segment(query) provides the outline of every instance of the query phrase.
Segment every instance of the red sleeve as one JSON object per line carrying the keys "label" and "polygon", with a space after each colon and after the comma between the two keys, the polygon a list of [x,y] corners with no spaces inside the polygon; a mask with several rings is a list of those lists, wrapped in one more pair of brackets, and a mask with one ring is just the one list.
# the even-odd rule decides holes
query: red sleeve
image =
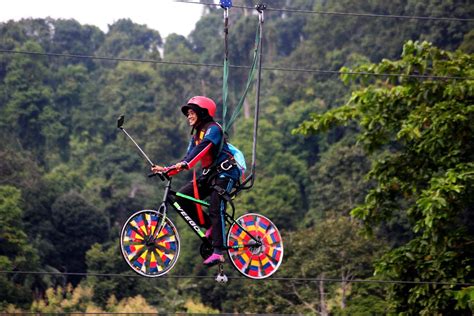
{"label": "red sleeve", "polygon": [[184,160],[188,165],[190,169],[194,167],[199,161],[209,153],[212,148],[213,144],[213,143],[209,141],[203,140],[202,142],[195,147],[193,149],[190,153]]}

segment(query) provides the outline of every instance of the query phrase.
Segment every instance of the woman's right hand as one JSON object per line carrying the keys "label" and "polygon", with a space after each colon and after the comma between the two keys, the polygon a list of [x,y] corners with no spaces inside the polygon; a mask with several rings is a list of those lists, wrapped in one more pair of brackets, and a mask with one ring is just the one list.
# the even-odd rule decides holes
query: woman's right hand
{"label": "woman's right hand", "polygon": [[162,166],[155,165],[151,167],[151,171],[156,174],[157,173],[159,173],[165,171],[166,168]]}

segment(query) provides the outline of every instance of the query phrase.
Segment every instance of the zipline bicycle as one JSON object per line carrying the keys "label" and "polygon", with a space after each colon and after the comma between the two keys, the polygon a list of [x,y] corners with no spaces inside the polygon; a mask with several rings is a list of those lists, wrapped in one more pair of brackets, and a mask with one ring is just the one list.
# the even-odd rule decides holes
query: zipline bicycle
{"label": "zipline bicycle", "polygon": [[[225,51],[223,97],[223,104],[224,134],[232,124],[241,108],[253,77],[254,70],[258,60],[259,67],[257,83],[257,87],[252,154],[252,168],[251,173],[243,183],[235,188],[230,192],[220,192],[221,196],[231,204],[232,212],[223,211],[224,222],[228,224],[227,235],[223,236],[224,242],[224,247],[233,266],[243,275],[252,279],[263,279],[269,277],[278,270],[283,258],[283,243],[277,227],[266,217],[255,213],[244,214],[235,220],[235,208],[231,200],[239,191],[252,188],[255,178],[255,168],[259,105],[261,62],[261,35],[263,27],[263,11],[266,7],[262,4],[255,6],[259,14],[259,27],[257,31],[253,65],[248,78],[247,87],[235,111],[227,125],[226,119],[227,75],[228,71],[227,54],[227,36],[228,10],[231,5],[231,1],[221,1],[221,5],[224,9],[225,25]],[[144,210],[136,212],[127,220],[122,229],[120,239],[122,255],[129,266],[140,275],[147,277],[159,277],[170,271],[178,260],[180,249],[180,241],[177,229],[167,214],[169,205],[179,214],[202,241],[200,249],[201,256],[206,260],[213,252],[213,247],[211,242],[203,231],[177,202],[177,197],[208,207],[210,203],[172,190],[172,178],[167,174],[174,169],[167,169],[166,172],[155,173],[149,176],[159,176],[161,180],[166,181],[163,199],[158,210]],[[125,118],[121,116],[118,121],[118,126],[133,142],[152,167],[154,164],[122,126]],[[226,282],[227,278],[223,273],[223,268],[221,263],[219,274],[216,280],[220,282]]]}
{"label": "zipline bicycle", "polygon": [[[120,239],[121,252],[128,265],[137,273],[146,277],[159,277],[169,272],[177,262],[180,252],[180,240],[178,230],[167,214],[170,206],[178,213],[201,240],[200,254],[206,260],[213,252],[212,244],[203,231],[177,202],[176,197],[189,200],[205,207],[209,206],[208,202],[172,190],[172,178],[167,174],[174,169],[168,169],[167,172],[150,174],[149,177],[158,176],[161,180],[166,182],[162,202],[157,210],[142,210],[135,213],[128,218],[121,230]],[[281,236],[277,228],[269,219],[262,215],[254,213],[248,213],[235,219],[235,208],[231,199],[240,191],[248,188],[246,184],[251,178],[247,178],[242,184],[229,193],[225,193],[232,211],[224,214],[227,230],[224,249],[227,251],[228,257],[235,269],[245,276],[252,279],[265,279],[277,271],[283,259],[283,244]],[[154,165],[153,163],[123,127],[125,117],[121,116],[118,121],[118,126],[133,142],[150,164]]]}
{"label": "zipline bicycle", "polygon": [[[167,215],[168,210],[170,206],[175,210],[201,240],[200,254],[205,259],[211,255],[213,250],[210,240],[206,237],[204,232],[181,207],[176,201],[176,195],[207,207],[208,203],[172,190],[172,178],[165,173],[157,173],[149,176],[157,175],[162,180],[166,182],[162,201],[158,210],[142,210],[131,215],[122,228],[120,240],[122,255],[129,266],[140,275],[147,277],[159,277],[170,271],[177,261],[180,253],[180,240],[178,230],[171,220]],[[230,261],[236,270],[245,276],[252,279],[264,279],[276,272],[282,262],[283,254],[283,243],[278,229],[269,219],[262,215],[254,213],[248,213],[234,220],[235,208],[229,203],[232,207],[231,215],[226,212],[225,217],[228,227],[225,246]],[[238,189],[230,194],[237,193]]]}

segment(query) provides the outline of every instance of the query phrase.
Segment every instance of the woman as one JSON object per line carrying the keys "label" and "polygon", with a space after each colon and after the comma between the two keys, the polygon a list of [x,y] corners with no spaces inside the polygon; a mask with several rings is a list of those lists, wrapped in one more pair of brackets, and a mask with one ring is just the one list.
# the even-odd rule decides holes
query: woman
{"label": "woman", "polygon": [[233,158],[225,141],[222,129],[219,124],[215,122],[216,104],[212,99],[202,96],[194,96],[180,109],[187,118],[189,124],[192,128],[191,133],[192,137],[186,155],[183,160],[170,167],[152,166],[152,172],[167,172],[171,177],[183,170],[191,169],[200,161],[203,171],[201,175],[181,188],[179,192],[199,198],[210,197],[209,216],[203,213],[199,205],[185,199],[177,198],[178,203],[193,219],[206,229],[206,237],[211,239],[214,250],[212,255],[204,261],[205,265],[210,266],[224,262],[224,255],[225,215],[226,201],[221,194],[225,192],[230,192],[232,188],[238,181],[240,172]]}

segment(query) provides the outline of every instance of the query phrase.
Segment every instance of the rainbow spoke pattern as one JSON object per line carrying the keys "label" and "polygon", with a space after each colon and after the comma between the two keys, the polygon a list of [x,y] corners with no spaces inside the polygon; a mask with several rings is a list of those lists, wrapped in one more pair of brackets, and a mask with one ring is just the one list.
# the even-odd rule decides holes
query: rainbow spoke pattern
{"label": "rainbow spoke pattern", "polygon": [[127,221],[122,230],[121,239],[121,248],[122,254],[125,260],[134,271],[144,276],[151,277],[155,277],[160,276],[168,272],[174,265],[179,255],[179,237],[175,227],[169,219],[166,219],[164,225],[156,235],[160,219],[157,211],[140,211],[132,215]]}
{"label": "rainbow spoke pattern", "polygon": [[[245,276],[254,279],[262,279],[268,277],[277,271],[283,259],[283,243],[277,227],[268,219],[262,215],[249,213],[240,217],[236,221],[240,226],[235,223],[229,228],[228,237],[228,246],[231,247],[228,251],[229,257],[237,270]],[[262,246],[256,246],[256,243],[249,234],[262,243]]]}

